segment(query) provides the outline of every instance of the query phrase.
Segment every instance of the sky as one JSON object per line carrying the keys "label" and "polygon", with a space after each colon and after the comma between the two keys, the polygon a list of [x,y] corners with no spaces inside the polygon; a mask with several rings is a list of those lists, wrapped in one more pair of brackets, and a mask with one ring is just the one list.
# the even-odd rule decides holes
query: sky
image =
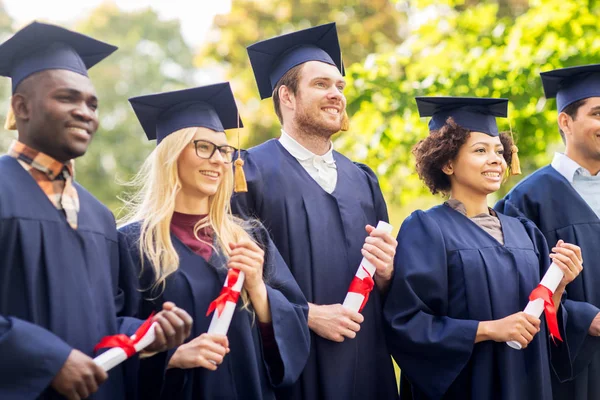
{"label": "sky", "polygon": [[[109,0],[120,8],[127,11],[142,9],[150,7],[156,10],[162,20],[179,19],[181,24],[183,37],[190,46],[199,47],[206,39],[206,35],[209,30],[215,15],[229,13],[231,6],[231,0]],[[100,4],[108,0],[3,0],[6,11],[17,23],[16,29],[23,26],[35,19],[42,19],[46,22],[59,23],[68,23],[79,19],[87,15]]]}

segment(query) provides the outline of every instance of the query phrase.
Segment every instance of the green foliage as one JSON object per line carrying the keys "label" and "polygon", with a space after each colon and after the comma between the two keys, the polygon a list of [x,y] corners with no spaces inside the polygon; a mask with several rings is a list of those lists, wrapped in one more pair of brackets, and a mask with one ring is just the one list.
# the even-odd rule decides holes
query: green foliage
{"label": "green foliage", "polygon": [[[408,11],[410,24],[405,41],[392,51],[371,56],[363,63],[354,63],[348,71],[348,109],[351,116],[351,130],[337,137],[336,147],[356,160],[369,164],[378,173],[386,197],[395,207],[411,205],[411,209],[420,207],[419,202],[431,203],[432,198],[427,195],[414,170],[414,159],[411,154],[411,147],[427,134],[427,121],[418,117],[414,97],[424,95],[506,97],[510,99],[509,119],[516,136],[525,175],[549,161],[551,154],[562,146],[556,124],[555,102],[544,99],[539,72],[573,65],[597,63],[600,55],[600,41],[595,30],[600,11],[595,2],[531,1],[529,10],[516,18],[498,16],[498,4],[489,2],[472,5],[459,12],[454,8],[459,2],[448,1],[445,6],[439,2],[420,0],[416,6]],[[510,130],[509,122],[499,119],[500,129]],[[512,178],[503,191],[519,179]]]}

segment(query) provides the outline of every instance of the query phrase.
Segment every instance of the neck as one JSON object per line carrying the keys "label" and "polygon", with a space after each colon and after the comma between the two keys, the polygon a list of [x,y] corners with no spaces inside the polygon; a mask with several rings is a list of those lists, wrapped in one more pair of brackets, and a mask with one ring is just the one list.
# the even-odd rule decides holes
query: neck
{"label": "neck", "polygon": [[593,175],[597,175],[600,171],[600,159],[597,160],[586,157],[580,154],[571,146],[567,145],[565,151],[565,155],[575,162],[588,171]]}
{"label": "neck", "polygon": [[477,194],[470,192],[457,188],[453,188],[451,192],[450,198],[460,201],[465,207],[467,215],[470,218],[483,213],[489,214],[489,211],[487,201],[487,195]]}
{"label": "neck", "polygon": [[331,135],[329,136],[312,132],[302,128],[293,122],[288,123],[284,121],[283,127],[284,131],[291,137],[308,150],[317,155],[321,156],[327,153],[331,147]]}
{"label": "neck", "polygon": [[63,164],[67,164],[70,160],[63,157],[57,156],[53,151],[48,149],[44,149],[43,146],[38,145],[34,140],[30,140],[28,135],[22,135],[20,132],[18,136],[18,141],[30,148],[46,155]]}
{"label": "neck", "polygon": [[182,189],[177,195],[175,202],[175,209],[174,211],[185,214],[200,215],[205,215],[209,213],[209,200],[208,196],[200,196],[196,194],[194,195],[187,193]]}

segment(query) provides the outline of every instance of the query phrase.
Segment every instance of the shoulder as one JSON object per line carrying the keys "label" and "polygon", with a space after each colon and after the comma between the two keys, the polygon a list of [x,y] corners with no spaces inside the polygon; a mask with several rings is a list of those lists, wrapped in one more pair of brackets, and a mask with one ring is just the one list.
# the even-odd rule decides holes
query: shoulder
{"label": "shoulder", "polygon": [[556,173],[554,169],[549,165],[548,165],[539,169],[523,179],[518,183],[512,189],[507,196],[514,196],[537,191],[541,188],[550,183],[556,179]]}

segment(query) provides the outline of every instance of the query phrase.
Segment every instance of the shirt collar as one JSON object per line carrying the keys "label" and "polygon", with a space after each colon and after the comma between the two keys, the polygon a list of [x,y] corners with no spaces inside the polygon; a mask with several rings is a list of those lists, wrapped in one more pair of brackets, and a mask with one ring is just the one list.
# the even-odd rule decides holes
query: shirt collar
{"label": "shirt collar", "polygon": [[295,158],[299,161],[306,161],[312,159],[319,159],[323,160],[326,164],[334,164],[335,162],[333,155],[333,144],[334,143],[330,142],[330,149],[323,156],[319,156],[307,149],[299,143],[288,134],[281,128],[281,136],[279,141],[284,148]]}
{"label": "shirt collar", "polygon": [[9,155],[22,161],[30,165],[34,168],[44,173],[52,180],[59,176],[65,167],[70,175],[74,178],[74,162],[71,160],[64,164],[46,154],[32,148],[17,140],[13,140],[8,150]]}

